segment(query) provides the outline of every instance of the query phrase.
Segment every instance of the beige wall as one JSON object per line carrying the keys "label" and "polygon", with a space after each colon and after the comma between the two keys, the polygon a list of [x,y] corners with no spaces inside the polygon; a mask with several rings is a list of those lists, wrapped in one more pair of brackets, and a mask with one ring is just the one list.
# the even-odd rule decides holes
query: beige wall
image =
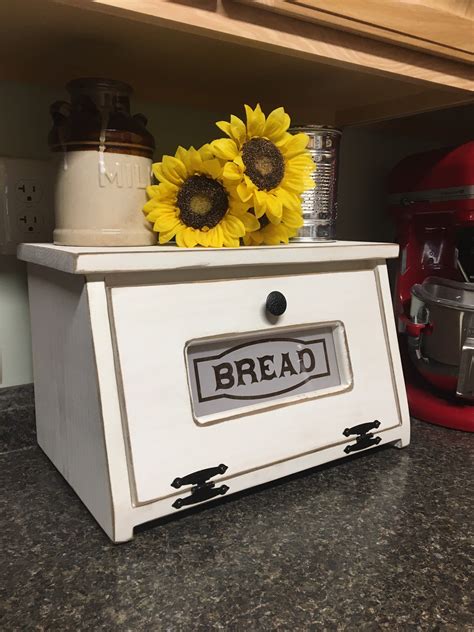
{"label": "beige wall", "polygon": [[[31,158],[48,158],[47,136],[50,127],[49,106],[55,100],[66,98],[66,93],[59,89],[5,82],[0,82],[0,156]],[[31,351],[25,266],[14,257],[0,256],[0,387],[32,382]],[[220,132],[212,125],[222,114],[179,107],[159,106],[151,104],[133,102],[133,112],[141,111],[149,120],[149,129],[155,136],[158,154],[173,152],[178,144],[199,146]]]}
{"label": "beige wall", "polygon": [[474,104],[453,109],[429,113],[373,125],[369,127],[354,127],[345,129],[342,136],[339,188],[338,194],[339,204],[339,217],[337,227],[337,238],[376,241],[393,241],[395,236],[394,227],[387,212],[386,197],[386,180],[391,169],[403,158],[411,154],[437,148],[457,145],[474,138]]}

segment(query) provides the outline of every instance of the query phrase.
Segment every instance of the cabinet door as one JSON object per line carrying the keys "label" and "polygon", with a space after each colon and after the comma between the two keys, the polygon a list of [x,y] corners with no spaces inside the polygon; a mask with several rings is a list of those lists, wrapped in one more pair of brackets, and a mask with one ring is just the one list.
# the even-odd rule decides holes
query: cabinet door
{"label": "cabinet door", "polygon": [[353,32],[364,36],[388,41],[398,45],[422,49],[439,55],[472,62],[474,51],[473,23],[474,15],[474,4],[469,0],[334,0],[329,1],[325,0],[239,0],[239,1],[308,21],[326,25],[336,29]]}
{"label": "cabinet door", "polygon": [[[379,304],[377,278],[373,269],[304,275],[111,287],[109,293],[123,401],[123,410],[136,503],[144,503],[176,493],[171,484],[175,478],[222,464],[227,465],[226,479],[340,443],[343,457],[344,428],[377,419],[382,423],[377,433],[400,424],[382,312]],[[279,317],[270,316],[265,308],[266,299],[275,290],[286,296],[287,310]],[[195,365],[199,373],[201,402],[197,394]]]}

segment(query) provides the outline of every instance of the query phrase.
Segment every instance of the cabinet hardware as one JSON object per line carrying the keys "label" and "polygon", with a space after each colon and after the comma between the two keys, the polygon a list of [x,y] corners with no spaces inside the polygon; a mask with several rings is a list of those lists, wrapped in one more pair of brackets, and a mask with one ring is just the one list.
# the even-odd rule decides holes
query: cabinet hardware
{"label": "cabinet hardware", "polygon": [[381,437],[375,437],[370,433],[358,437],[355,444],[352,444],[345,447],[344,452],[347,454],[367,448],[379,444],[381,440]]}
{"label": "cabinet hardware", "polygon": [[208,479],[220,474],[224,474],[228,468],[225,464],[221,464],[216,467],[208,468],[191,473],[183,477],[177,477],[171,484],[174,488],[178,489],[184,486],[189,485],[198,486],[206,483]]}
{"label": "cabinet hardware", "polygon": [[372,422],[368,422],[357,425],[350,428],[346,428],[343,432],[344,437],[348,437],[352,435],[357,435],[355,443],[345,447],[344,452],[347,454],[379,444],[381,440],[381,437],[376,437],[370,431],[378,428],[381,424],[380,420],[375,420]]}
{"label": "cabinet hardware", "polygon": [[207,480],[219,474],[224,474],[229,467],[224,464],[220,464],[219,466],[208,468],[191,473],[183,477],[176,477],[170,485],[177,489],[187,485],[192,485],[190,496],[176,499],[172,506],[176,509],[208,500],[220,495],[224,495],[230,488],[226,485],[221,485],[215,488],[215,482]]}
{"label": "cabinet hardware", "polygon": [[224,495],[229,489],[227,485],[222,485],[216,488],[213,482],[192,488],[190,495],[184,498],[178,498],[172,505],[175,509],[179,509],[185,506],[194,504],[208,500],[220,495]]}
{"label": "cabinet hardware", "polygon": [[346,428],[343,432],[344,436],[348,437],[351,435],[363,435],[367,434],[370,430],[378,428],[381,424],[381,422],[377,420],[373,420],[375,421],[357,425],[350,428]]}
{"label": "cabinet hardware", "polygon": [[266,308],[268,312],[274,316],[280,316],[286,311],[287,307],[287,302],[285,296],[281,292],[277,291],[273,291],[269,293],[266,302]]}

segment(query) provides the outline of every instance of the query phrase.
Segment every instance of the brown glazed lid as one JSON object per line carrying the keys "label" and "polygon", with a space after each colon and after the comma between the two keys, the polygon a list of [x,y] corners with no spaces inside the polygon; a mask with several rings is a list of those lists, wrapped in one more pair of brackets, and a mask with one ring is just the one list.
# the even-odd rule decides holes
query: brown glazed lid
{"label": "brown glazed lid", "polygon": [[70,95],[71,102],[59,101],[52,104],[50,110],[53,120],[53,125],[48,138],[51,151],[75,151],[92,150],[137,155],[151,158],[155,147],[154,138],[146,128],[147,120],[142,114],[130,115],[130,97],[133,89],[127,84],[116,80],[98,78],[80,78],[69,82],[66,87]]}

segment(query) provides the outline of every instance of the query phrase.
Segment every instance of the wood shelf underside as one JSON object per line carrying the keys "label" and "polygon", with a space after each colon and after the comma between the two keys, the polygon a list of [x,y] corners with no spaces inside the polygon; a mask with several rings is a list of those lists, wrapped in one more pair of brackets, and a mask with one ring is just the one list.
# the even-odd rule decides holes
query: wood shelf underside
{"label": "wood shelf underside", "polygon": [[470,0],[381,0],[294,0],[237,0],[237,1],[300,19],[376,39],[454,59],[472,63],[474,59],[474,3]]}
{"label": "wood shelf underside", "polygon": [[35,2],[31,0],[19,0],[0,6],[0,54],[10,63],[1,65],[0,79],[38,82],[59,86],[75,76],[107,76],[131,82],[138,97],[168,104],[182,103],[213,111],[233,112],[244,102],[261,102],[266,109],[283,104],[299,122],[323,122],[340,126],[388,119],[471,102],[474,94],[473,68],[465,63],[445,59],[286,17],[228,1],[198,0],[190,4],[155,0],[102,0],[67,0]]}

